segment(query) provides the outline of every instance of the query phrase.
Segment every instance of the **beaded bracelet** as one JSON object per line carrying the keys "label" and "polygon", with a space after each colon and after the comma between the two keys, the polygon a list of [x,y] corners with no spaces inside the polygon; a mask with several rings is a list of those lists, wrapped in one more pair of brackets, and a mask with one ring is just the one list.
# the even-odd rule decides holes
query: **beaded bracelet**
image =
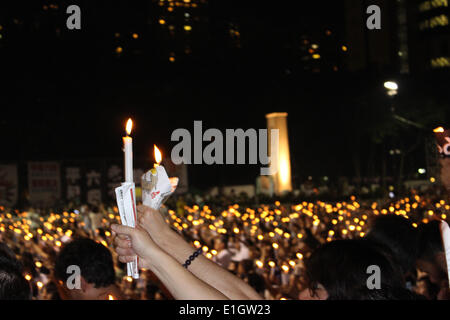
{"label": "beaded bracelet", "polygon": [[192,262],[196,258],[202,253],[202,248],[200,248],[197,250],[190,256],[189,257],[186,261],[182,266],[187,269],[188,267]]}

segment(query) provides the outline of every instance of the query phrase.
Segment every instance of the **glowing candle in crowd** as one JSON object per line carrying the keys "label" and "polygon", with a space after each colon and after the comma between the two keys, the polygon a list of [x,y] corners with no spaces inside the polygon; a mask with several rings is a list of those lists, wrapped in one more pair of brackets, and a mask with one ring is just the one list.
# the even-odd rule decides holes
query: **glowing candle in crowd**
{"label": "glowing candle in crowd", "polygon": [[162,154],[160,150],[158,149],[156,145],[154,145],[154,156],[156,163],[154,165],[155,168],[159,166],[162,160]]}
{"label": "glowing candle in crowd", "polygon": [[113,295],[109,294],[108,296],[108,300],[115,300]]}
{"label": "glowing candle in crowd", "polygon": [[132,139],[129,135],[131,134],[133,123],[131,119],[128,119],[126,126],[126,128],[127,136],[123,137],[124,149],[124,155],[125,177],[125,182],[133,182],[133,164],[132,143]]}

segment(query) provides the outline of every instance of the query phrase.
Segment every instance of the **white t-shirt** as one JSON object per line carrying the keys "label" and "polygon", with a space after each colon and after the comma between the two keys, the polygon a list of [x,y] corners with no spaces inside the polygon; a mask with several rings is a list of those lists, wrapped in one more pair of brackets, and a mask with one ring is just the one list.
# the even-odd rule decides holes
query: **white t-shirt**
{"label": "white t-shirt", "polygon": [[229,264],[231,263],[232,255],[229,250],[225,249],[221,251],[214,257],[214,261],[222,267],[226,269],[228,269]]}
{"label": "white t-shirt", "polygon": [[240,250],[232,257],[232,261],[239,262],[245,260],[250,259],[250,251],[247,246],[245,246],[241,241],[240,246]]}

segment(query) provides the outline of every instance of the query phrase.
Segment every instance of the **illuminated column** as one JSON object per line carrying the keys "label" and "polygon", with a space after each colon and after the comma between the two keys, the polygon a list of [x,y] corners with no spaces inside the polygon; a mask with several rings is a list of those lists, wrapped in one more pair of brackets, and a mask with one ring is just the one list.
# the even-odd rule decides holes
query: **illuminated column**
{"label": "illuminated column", "polygon": [[268,138],[269,144],[268,151],[271,156],[271,129],[279,129],[278,164],[277,172],[273,176],[275,187],[275,194],[281,194],[284,192],[288,192],[292,191],[291,174],[290,154],[289,145],[287,121],[288,113],[272,113],[266,115],[267,120]]}

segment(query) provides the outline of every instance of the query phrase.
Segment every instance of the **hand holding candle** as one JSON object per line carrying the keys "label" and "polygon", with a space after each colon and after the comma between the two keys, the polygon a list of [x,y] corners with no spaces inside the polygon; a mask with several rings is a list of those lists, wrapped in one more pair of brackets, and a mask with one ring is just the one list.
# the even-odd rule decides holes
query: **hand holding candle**
{"label": "hand holding candle", "polygon": [[154,145],[154,154],[156,162],[153,168],[146,172],[142,177],[142,196],[143,204],[154,209],[158,210],[165,201],[175,190],[177,186],[178,182],[178,178],[169,178],[164,167],[159,164],[162,160],[162,155],[159,149]]}
{"label": "hand holding candle", "polygon": [[[123,138],[124,148],[124,157],[125,181],[121,186],[115,189],[118,208],[122,224],[129,227],[135,227],[137,219],[136,206],[135,185],[133,181],[133,168],[132,145],[132,139],[130,136],[132,128],[132,120],[128,119],[126,126],[127,136]],[[135,279],[139,278],[138,261],[137,256],[134,261],[127,263],[127,274]]]}

